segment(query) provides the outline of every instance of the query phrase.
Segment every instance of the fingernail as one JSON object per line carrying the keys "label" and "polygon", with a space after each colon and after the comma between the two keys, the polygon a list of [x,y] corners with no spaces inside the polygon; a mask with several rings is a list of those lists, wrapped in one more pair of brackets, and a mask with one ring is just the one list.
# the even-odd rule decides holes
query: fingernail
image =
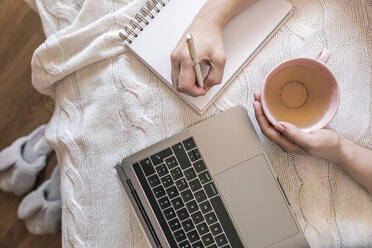
{"label": "fingernail", "polygon": [[275,125],[275,129],[276,129],[281,132],[283,132],[285,128],[283,124],[279,123],[276,123]]}

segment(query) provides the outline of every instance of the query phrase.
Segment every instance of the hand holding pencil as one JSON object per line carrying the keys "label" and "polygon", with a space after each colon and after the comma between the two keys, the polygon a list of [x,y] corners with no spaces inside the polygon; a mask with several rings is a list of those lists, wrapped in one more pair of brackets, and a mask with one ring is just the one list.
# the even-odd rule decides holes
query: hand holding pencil
{"label": "hand holding pencil", "polygon": [[204,85],[201,70],[200,65],[198,60],[197,55],[196,49],[194,44],[192,35],[193,34],[189,33],[186,38],[187,38],[186,42],[187,42],[189,52],[191,60],[192,60],[196,76],[199,87],[204,88]]}
{"label": "hand holding pencil", "polygon": [[[206,21],[201,18],[196,18],[193,23],[186,31],[171,55],[172,69],[172,82],[178,91],[194,96],[198,96],[205,95],[210,88],[215,85],[221,83],[223,74],[226,57],[222,39],[222,30],[219,26]],[[200,64],[208,65],[210,68],[206,77],[203,82],[200,71]],[[192,52],[191,44],[194,44],[195,49]],[[192,39],[187,37],[189,33],[192,34]]]}
{"label": "hand holding pencil", "polygon": [[[185,32],[177,45],[171,54],[172,74],[172,81],[177,90],[193,96],[198,96],[205,95],[208,90],[213,86],[221,83],[225,67],[226,57],[222,36],[223,29],[232,18],[258,0],[208,0],[204,5]],[[202,84],[200,79],[197,78],[199,74],[197,62],[210,66],[208,73]],[[192,34],[196,57],[192,59],[186,42],[188,34]]]}

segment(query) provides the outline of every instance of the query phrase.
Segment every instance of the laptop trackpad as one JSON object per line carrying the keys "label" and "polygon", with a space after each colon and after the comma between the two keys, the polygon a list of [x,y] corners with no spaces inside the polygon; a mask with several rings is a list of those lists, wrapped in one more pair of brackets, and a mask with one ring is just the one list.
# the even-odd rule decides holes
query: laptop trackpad
{"label": "laptop trackpad", "polygon": [[226,203],[229,211],[232,216],[235,223],[244,242],[247,247],[266,247],[298,233],[297,227],[281,193],[263,155],[262,154],[231,168],[215,176],[215,180]]}

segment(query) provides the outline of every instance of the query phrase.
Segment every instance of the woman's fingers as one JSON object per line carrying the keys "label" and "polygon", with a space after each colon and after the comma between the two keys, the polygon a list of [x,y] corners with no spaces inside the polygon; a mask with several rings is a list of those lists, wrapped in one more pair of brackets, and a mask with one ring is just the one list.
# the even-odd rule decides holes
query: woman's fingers
{"label": "woman's fingers", "polygon": [[[255,114],[256,119],[263,133],[270,139],[277,143],[284,151],[303,155],[309,155],[306,151],[299,146],[290,141],[271,125],[264,114],[261,103],[259,101],[255,101],[253,105],[254,106]],[[256,94],[255,97],[256,99]]]}
{"label": "woman's fingers", "polygon": [[178,54],[176,51],[173,51],[171,55],[171,79],[174,87],[177,88],[178,86],[179,77],[180,69],[180,62]]}
{"label": "woman's fingers", "polygon": [[298,145],[307,150],[308,148],[313,146],[315,141],[312,135],[308,133],[303,132],[301,129],[289,123],[285,122],[279,122],[275,124],[275,129],[276,129],[280,132],[290,141]]}
{"label": "woman's fingers", "polygon": [[177,86],[177,90],[181,92],[183,92],[193,96],[198,96],[205,95],[207,91],[203,88],[198,86],[196,82],[196,77],[192,63],[188,62],[181,62],[181,66],[180,70],[179,81]]}
{"label": "woman's fingers", "polygon": [[254,99],[257,101],[261,102],[261,92],[255,92],[254,95]]}
{"label": "woman's fingers", "polygon": [[[222,36],[222,26],[217,23],[204,22],[204,19],[196,18],[187,29],[178,43],[172,52],[171,56],[172,70],[172,78],[173,84],[178,90],[190,95],[195,96],[205,95],[210,88],[221,83],[223,77],[226,58],[226,53],[224,47]],[[189,33],[193,34],[196,53],[200,64],[206,64],[210,67],[208,74],[204,80],[203,78],[203,88],[195,81],[196,76],[189,50],[187,45],[186,38]]]}
{"label": "woman's fingers", "polygon": [[204,79],[204,83],[205,87],[209,89],[213,86],[221,83],[223,77],[225,64],[226,62],[226,57],[223,52],[222,54],[215,56],[217,57],[212,58],[212,61],[204,61],[202,62],[207,63],[211,66],[210,67],[207,77]]}
{"label": "woman's fingers", "polygon": [[193,96],[200,96],[206,94],[206,89],[199,87],[196,83],[196,77],[192,62],[189,55],[187,51],[180,52],[179,50],[174,50],[171,55],[171,65],[172,67],[171,74],[173,86],[179,91]]}

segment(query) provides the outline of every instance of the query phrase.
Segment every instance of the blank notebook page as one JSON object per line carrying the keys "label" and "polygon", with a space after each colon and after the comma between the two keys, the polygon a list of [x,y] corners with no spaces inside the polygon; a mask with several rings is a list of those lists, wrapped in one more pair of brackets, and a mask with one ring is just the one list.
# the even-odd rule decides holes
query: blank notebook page
{"label": "blank notebook page", "polygon": [[[226,83],[230,80],[239,69],[261,45],[265,40],[288,15],[293,8],[286,0],[261,0],[235,17],[225,28],[223,35],[224,44],[227,58],[223,79],[220,84],[211,88],[206,96],[194,97],[179,93],[187,101],[192,104],[201,112]],[[148,24],[138,35],[128,47],[134,52],[137,57],[149,67],[164,81],[172,87],[171,74],[171,66],[170,55],[185,31],[206,1],[207,0],[173,0],[166,3],[165,7],[160,8],[160,12],[155,14],[154,19],[150,19]]]}

